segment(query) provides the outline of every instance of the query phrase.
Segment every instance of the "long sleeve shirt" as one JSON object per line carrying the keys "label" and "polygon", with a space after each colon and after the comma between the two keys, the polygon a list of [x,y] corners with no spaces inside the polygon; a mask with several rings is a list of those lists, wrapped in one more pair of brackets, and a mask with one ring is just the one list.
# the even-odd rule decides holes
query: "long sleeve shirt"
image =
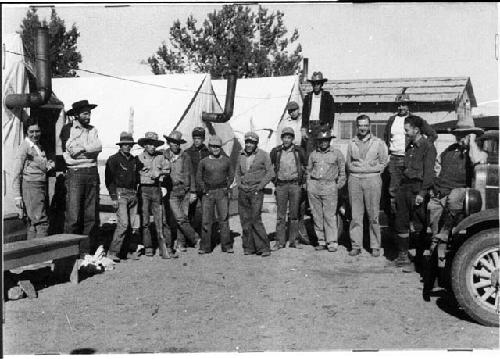
{"label": "long sleeve shirt", "polygon": [[211,189],[228,188],[232,183],[234,179],[234,170],[228,157],[222,155],[217,158],[210,156],[201,160],[198,166],[196,177],[197,178],[196,183],[200,185],[200,190],[204,193]]}
{"label": "long sleeve shirt", "polygon": [[357,135],[349,142],[347,150],[346,163],[349,174],[355,177],[364,177],[377,176],[384,170],[387,165],[389,160],[387,147],[382,140],[370,134],[363,139],[359,139]]}
{"label": "long sleeve shirt", "polygon": [[25,138],[22,142],[17,151],[15,159],[15,163],[13,177],[13,186],[14,198],[18,198],[21,197],[21,185],[22,181],[33,182],[43,182],[47,181],[47,174],[48,170],[47,165],[47,159],[44,151],[43,151],[27,138]]}
{"label": "long sleeve shirt", "polygon": [[317,194],[333,194],[338,188],[342,188],[345,184],[346,180],[345,167],[345,160],[343,154],[338,150],[332,147],[330,147],[327,151],[323,152],[318,150],[312,152],[309,157],[307,169],[307,181],[308,191]]}
{"label": "long sleeve shirt", "polygon": [[137,167],[138,162],[136,157],[132,155],[126,156],[121,151],[109,157],[105,167],[105,184],[112,199],[117,200],[117,188],[124,188],[136,190],[137,189],[138,177]]}
{"label": "long sleeve shirt", "polygon": [[[102,150],[102,144],[98,136],[98,133],[96,128],[92,126],[83,126],[75,119],[69,131],[69,137],[67,138],[63,137],[63,133],[61,133],[61,138],[63,142],[63,147],[64,151],[63,156],[65,160],[66,164],[69,168],[80,168],[97,166],[97,159],[98,155]],[[71,155],[71,151],[82,147],[85,151],[76,156]]]}
{"label": "long sleeve shirt", "polygon": [[182,151],[177,155],[173,153],[170,149],[163,150],[163,154],[170,163],[170,180],[173,191],[180,192],[187,192],[196,193],[196,174],[192,168],[192,164],[190,156],[184,151]]}
{"label": "long sleeve shirt", "polygon": [[409,143],[406,149],[405,156],[405,163],[403,175],[403,181],[409,180],[421,182],[419,193],[421,196],[425,196],[430,188],[431,189],[433,185],[435,172],[434,173],[434,168],[436,156],[436,151],[434,145],[430,143],[427,139],[422,136],[416,141]]}
{"label": "long sleeve shirt", "polygon": [[155,185],[162,181],[162,177],[169,173],[170,169],[170,163],[165,158],[162,153],[158,152],[151,156],[147,151],[143,151],[142,153],[137,156],[138,164],[139,179],[141,185]]}
{"label": "long sleeve shirt", "polygon": [[236,181],[238,188],[244,191],[263,190],[265,186],[269,183],[274,176],[274,170],[268,153],[258,148],[254,153],[248,154],[244,151],[241,152],[236,167]]}

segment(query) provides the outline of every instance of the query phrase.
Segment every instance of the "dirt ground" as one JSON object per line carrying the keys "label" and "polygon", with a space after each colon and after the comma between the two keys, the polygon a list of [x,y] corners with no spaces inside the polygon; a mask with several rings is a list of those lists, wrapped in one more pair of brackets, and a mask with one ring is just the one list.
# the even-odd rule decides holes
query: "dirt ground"
{"label": "dirt ground", "polygon": [[[417,274],[404,274],[390,267],[384,257],[373,258],[366,252],[355,258],[349,257],[344,246],[337,253],[317,252],[309,245],[301,249],[284,249],[266,258],[258,256],[244,256],[239,235],[235,240],[235,254],[222,253],[218,246],[212,254],[200,256],[195,249],[190,249],[177,260],[162,260],[158,256],[119,263],[115,270],[87,278],[77,285],[66,283],[52,285],[39,290],[37,299],[25,299],[5,302],[4,354],[15,354],[158,352],[183,352],[318,351],[362,349],[436,349],[499,348],[499,329],[481,326],[469,320],[443,291],[438,291],[428,304],[421,299],[422,285]],[[274,232],[275,214],[264,214],[267,231]],[[241,233],[238,217],[231,217],[231,230]]]}

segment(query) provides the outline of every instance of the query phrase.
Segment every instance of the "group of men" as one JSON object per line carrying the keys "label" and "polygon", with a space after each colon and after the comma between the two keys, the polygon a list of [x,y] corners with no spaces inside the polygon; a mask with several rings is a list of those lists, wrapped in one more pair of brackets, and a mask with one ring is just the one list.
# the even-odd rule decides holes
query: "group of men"
{"label": "group of men", "polygon": [[[297,103],[291,101],[287,107],[288,115],[279,126],[281,144],[268,153],[258,147],[259,137],[254,131],[245,134],[244,145],[234,168],[222,147],[222,140],[214,135],[208,138],[208,147],[204,144],[205,130],[199,126],[192,131],[193,145],[184,151],[180,146],[186,142],[178,130],[164,136],[169,149],[158,149],[164,143],[155,132],[148,132],[136,142],[130,133],[123,132],[118,143],[119,151],[106,161],[105,183],[116,210],[117,226],[107,256],[117,262],[127,253],[123,244],[129,228],[132,236],[139,245],[132,255],[137,259],[143,247],[145,256],[154,256],[152,233],[153,224],[161,258],[175,258],[189,246],[196,246],[200,255],[213,251],[212,236],[217,221],[222,252],[235,253],[229,227],[229,194],[233,187],[238,187],[238,209],[242,230],[242,242],[245,255],[259,254],[264,257],[285,247],[301,248],[298,238],[299,226],[307,200],[312,215],[317,242],[316,250],[338,251],[337,213],[339,190],[347,183],[352,216],[349,229],[352,246],[349,256],[360,255],[363,244],[363,226],[365,211],[368,217],[371,255],[377,258],[382,253],[379,217],[383,173],[388,166],[392,224],[397,235],[398,257],[395,263],[406,272],[413,271],[408,254],[411,233],[422,237],[429,223],[433,231],[433,238],[444,238],[452,223],[443,217],[449,214],[443,207],[458,211],[463,201],[463,191],[472,166],[485,161],[484,154],[475,143],[475,136],[482,131],[476,128],[456,128],[457,143],[444,151],[439,158],[441,172],[435,173],[436,151],[433,142],[438,136],[425,120],[409,112],[410,97],[404,94],[397,97],[398,113],[388,120],[383,140],[370,133],[370,117],[362,114],[356,118],[356,135],[348,143],[346,157],[331,145],[334,116],[334,99],[322,86],[327,81],[320,72],[315,72],[310,80],[313,90],[305,96],[302,114]],[[61,136],[67,168],[67,205],[65,230],[70,233],[90,234],[98,222],[98,190],[97,155],[102,148],[95,128],[89,124],[91,108],[96,107],[85,100],[74,103],[68,114],[74,116],[74,121],[64,127]],[[265,187],[272,180],[275,186],[277,209],[276,242],[272,249],[261,216]],[[130,151],[137,142],[145,150],[137,156],[133,156]],[[194,224],[198,207],[202,218],[201,229]]]}

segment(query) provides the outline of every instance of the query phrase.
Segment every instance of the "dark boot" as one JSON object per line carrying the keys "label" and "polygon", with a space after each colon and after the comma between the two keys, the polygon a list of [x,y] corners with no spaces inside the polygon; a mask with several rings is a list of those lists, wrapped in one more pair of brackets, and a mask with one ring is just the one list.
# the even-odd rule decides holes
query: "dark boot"
{"label": "dark boot", "polygon": [[159,254],[161,258],[166,259],[170,259],[171,257],[169,251],[167,250],[165,238],[162,236],[161,235],[159,239],[158,237]]}
{"label": "dark boot", "polygon": [[399,237],[399,235],[397,239],[398,243],[398,249],[399,251],[398,256],[395,262],[396,266],[401,268],[403,272],[408,273],[413,272],[414,270],[413,265],[410,260],[408,255],[409,245],[409,237],[403,238],[405,237]]}

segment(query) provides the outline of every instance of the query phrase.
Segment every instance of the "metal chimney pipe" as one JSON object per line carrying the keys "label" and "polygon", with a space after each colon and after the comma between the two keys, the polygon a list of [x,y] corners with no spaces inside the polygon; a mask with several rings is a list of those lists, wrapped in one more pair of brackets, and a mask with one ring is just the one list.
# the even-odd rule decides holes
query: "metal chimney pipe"
{"label": "metal chimney pipe", "polygon": [[8,108],[14,108],[18,107],[22,108],[29,107],[37,107],[47,103],[52,94],[51,85],[51,70],[49,54],[49,35],[47,27],[41,27],[37,29],[35,49],[36,89],[31,89],[30,94],[10,94],[5,97],[5,106]]}
{"label": "metal chimney pipe", "polygon": [[302,82],[305,82],[307,80],[308,76],[308,58],[303,58],[303,62],[302,77]]}
{"label": "metal chimney pipe", "polygon": [[224,111],[223,113],[202,113],[202,120],[208,122],[219,123],[223,123],[228,121],[231,117],[233,115],[235,94],[237,79],[237,74],[234,70],[228,74],[227,83],[226,97]]}

